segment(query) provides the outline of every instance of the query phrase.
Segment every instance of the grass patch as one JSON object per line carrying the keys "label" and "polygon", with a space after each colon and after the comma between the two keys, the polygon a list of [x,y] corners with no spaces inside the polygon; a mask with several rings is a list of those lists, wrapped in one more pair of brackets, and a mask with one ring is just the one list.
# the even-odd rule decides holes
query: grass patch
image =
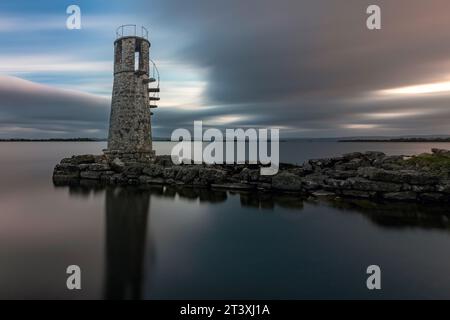
{"label": "grass patch", "polygon": [[414,156],[411,158],[407,160],[405,160],[406,164],[418,167],[428,167],[433,170],[441,170],[443,169],[450,170],[450,157],[442,156],[443,155],[429,154],[419,154],[421,155]]}

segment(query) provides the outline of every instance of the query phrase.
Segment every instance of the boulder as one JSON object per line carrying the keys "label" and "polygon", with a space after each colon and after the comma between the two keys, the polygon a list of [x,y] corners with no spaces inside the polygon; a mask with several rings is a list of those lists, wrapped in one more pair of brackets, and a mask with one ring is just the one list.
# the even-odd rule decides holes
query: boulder
{"label": "boulder", "polygon": [[373,167],[363,167],[358,169],[358,175],[361,177],[376,181],[382,181],[400,183],[416,184],[419,185],[434,184],[438,183],[439,179],[437,176],[427,172],[421,172],[413,170],[399,170],[395,171],[391,170],[387,170]]}
{"label": "boulder", "polygon": [[259,180],[260,172],[260,170],[258,169],[254,169],[244,168],[239,174],[239,179],[242,181],[251,182],[255,182]]}
{"label": "boulder", "polygon": [[447,201],[449,200],[448,196],[445,195],[441,193],[423,193],[419,195],[420,200],[427,202],[440,202]]}
{"label": "boulder", "polygon": [[342,156],[344,160],[348,161],[352,160],[356,158],[362,158],[363,156],[364,155],[360,152],[353,152],[351,153],[347,153]]}
{"label": "boulder", "polygon": [[66,173],[78,173],[80,170],[79,166],[73,164],[65,163],[60,163],[62,164],[57,164],[55,167],[54,172],[57,172],[61,174]]}
{"label": "boulder", "polygon": [[99,180],[102,172],[100,171],[83,171],[80,173],[80,177],[84,179]]}
{"label": "boulder", "polygon": [[128,178],[135,179],[137,180],[138,178],[142,173],[142,171],[144,167],[144,165],[139,163],[129,163],[124,167],[124,171],[123,172]]}
{"label": "boulder", "polygon": [[164,168],[163,177],[167,179],[175,179],[175,178],[180,170],[181,170],[181,166],[171,166],[173,167],[168,167]]}
{"label": "boulder", "polygon": [[71,160],[71,163],[76,164],[82,164],[95,163],[96,161],[97,156],[91,155],[80,155],[76,156],[72,156]]}
{"label": "boulder", "polygon": [[334,169],[340,171],[351,171],[356,170],[361,167],[370,166],[371,164],[369,160],[360,158],[356,158],[346,162],[340,162],[335,165]]}
{"label": "boulder", "polygon": [[89,164],[87,170],[94,171],[107,171],[111,170],[110,166],[107,164],[97,163],[93,163],[95,164]]}
{"label": "boulder", "polygon": [[331,170],[328,172],[325,173],[330,177],[334,179],[345,179],[357,176],[357,171],[355,170]]}
{"label": "boulder", "polygon": [[316,190],[322,188],[325,184],[325,180],[329,178],[327,176],[320,173],[313,173],[302,178],[302,180],[303,188],[307,190]]}
{"label": "boulder", "polygon": [[199,179],[201,184],[221,183],[225,180],[226,176],[227,175],[225,170],[210,168],[200,168],[199,173]]}
{"label": "boulder", "polygon": [[296,175],[291,173],[286,172],[282,172],[272,177],[272,188],[277,190],[290,191],[300,191],[302,186],[302,179]]}
{"label": "boulder", "polygon": [[142,170],[143,174],[153,177],[162,177],[164,173],[164,167],[161,165],[157,164],[153,164],[146,167]]}
{"label": "boulder", "polygon": [[309,164],[314,168],[325,168],[330,167],[333,163],[332,159],[328,158],[323,158],[325,159],[315,159],[309,160]]}
{"label": "boulder", "polygon": [[314,171],[313,166],[308,162],[310,161],[306,162],[305,162],[302,167],[303,171],[306,173],[312,173]]}
{"label": "boulder", "polygon": [[436,186],[436,191],[441,192],[448,194],[450,194],[450,181],[446,180],[447,181],[444,181],[440,184]]}
{"label": "boulder", "polygon": [[[155,161],[154,163],[162,166],[165,167],[174,165],[174,164],[172,160],[171,155],[158,155],[160,156],[156,156]],[[176,157],[177,159],[179,158],[177,157]]]}
{"label": "boulder", "polygon": [[364,153],[364,156],[371,161],[373,161],[382,159],[386,156],[385,153],[376,151],[368,151]]}
{"label": "boulder", "polygon": [[111,160],[110,167],[116,172],[123,172],[125,167],[125,165],[119,158],[115,158],[112,162]]}
{"label": "boulder", "polygon": [[401,190],[402,186],[398,184],[389,182],[377,181],[368,180],[360,177],[350,178],[346,180],[343,180],[342,188],[347,189],[364,191],[385,192],[397,192]]}
{"label": "boulder", "polygon": [[175,179],[184,183],[191,183],[197,177],[199,172],[199,168],[196,166],[183,166],[178,172],[175,178]]}
{"label": "boulder", "polygon": [[409,191],[404,191],[402,192],[398,192],[384,193],[382,196],[384,199],[402,201],[409,201],[416,200],[417,196],[417,193]]}
{"label": "boulder", "polygon": [[104,182],[108,182],[110,181],[110,177],[114,175],[116,173],[113,171],[102,171],[100,177],[100,181]]}
{"label": "boulder", "polygon": [[432,151],[432,153],[436,155],[445,157],[450,158],[450,150],[434,148],[430,151]]}
{"label": "boulder", "polygon": [[362,198],[373,198],[376,196],[376,192],[372,192],[355,190],[343,190],[338,194],[340,194],[347,197]]}
{"label": "boulder", "polygon": [[143,184],[164,184],[164,182],[165,182],[163,178],[152,177],[145,175],[143,175],[139,177],[139,182]]}

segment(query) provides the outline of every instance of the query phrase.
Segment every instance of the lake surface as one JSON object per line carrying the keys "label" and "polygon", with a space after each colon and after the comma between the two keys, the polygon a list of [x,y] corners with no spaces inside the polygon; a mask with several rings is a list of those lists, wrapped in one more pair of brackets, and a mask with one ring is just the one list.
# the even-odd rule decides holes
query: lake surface
{"label": "lake surface", "polygon": [[[362,201],[339,202],[303,200],[296,196],[277,196],[227,192],[188,188],[180,189],[158,187],[148,188],[122,188],[54,187],[51,178],[54,165],[62,158],[73,154],[100,153],[106,144],[97,142],[25,143],[0,143],[0,298],[65,298],[69,299],[140,298],[146,299],[247,298],[259,299],[348,298],[450,298],[450,230],[449,213],[446,207],[423,207],[415,205],[378,204]],[[306,159],[333,156],[352,151],[378,150],[391,154],[414,154],[429,151],[431,147],[450,148],[450,143],[348,143],[326,142],[281,142],[281,161],[301,163]],[[380,265],[382,273],[382,290],[374,292],[366,288],[366,267],[373,264]],[[70,265],[80,265],[82,272],[82,291],[66,290],[66,268]],[[169,154],[171,142],[155,142],[157,154]]]}

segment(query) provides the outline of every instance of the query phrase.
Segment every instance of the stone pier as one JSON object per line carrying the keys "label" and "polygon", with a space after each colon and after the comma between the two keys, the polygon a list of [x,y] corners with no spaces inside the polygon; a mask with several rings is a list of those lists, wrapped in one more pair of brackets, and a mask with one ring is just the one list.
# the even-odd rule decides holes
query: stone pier
{"label": "stone pier", "polygon": [[259,165],[247,164],[225,165],[209,165],[205,164],[193,165],[174,165],[169,156],[157,156],[153,163],[144,163],[126,164],[120,161],[109,162],[105,156],[83,155],[64,159],[55,167],[53,178],[55,185],[101,184],[110,185],[139,185],[143,186],[152,184],[225,189],[277,193],[292,193],[301,196],[322,196],[346,198],[360,198],[373,200],[446,203],[450,202],[450,151],[437,149],[433,149],[431,153],[414,156],[388,156],[381,152],[357,152],[332,158],[310,160],[301,165],[281,164],[279,173],[273,176],[261,176]]}

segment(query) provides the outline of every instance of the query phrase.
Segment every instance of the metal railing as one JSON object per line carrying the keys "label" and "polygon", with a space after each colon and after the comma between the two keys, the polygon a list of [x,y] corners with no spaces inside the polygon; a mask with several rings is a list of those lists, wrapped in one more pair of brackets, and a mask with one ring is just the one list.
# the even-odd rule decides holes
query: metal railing
{"label": "metal railing", "polygon": [[[140,26],[140,28],[138,28],[138,26],[134,24],[125,24],[127,25],[122,25],[117,28],[116,31],[116,37],[117,39],[123,37],[130,36],[134,36],[141,37],[148,40],[148,36],[149,32],[144,26]],[[138,31],[139,29],[140,33],[138,35]]]}
{"label": "metal railing", "polygon": [[149,60],[152,65],[152,70],[149,72],[153,73],[150,75],[156,80],[157,88],[161,87],[160,86],[160,75],[159,70],[156,65],[154,61],[151,59],[149,59]]}

